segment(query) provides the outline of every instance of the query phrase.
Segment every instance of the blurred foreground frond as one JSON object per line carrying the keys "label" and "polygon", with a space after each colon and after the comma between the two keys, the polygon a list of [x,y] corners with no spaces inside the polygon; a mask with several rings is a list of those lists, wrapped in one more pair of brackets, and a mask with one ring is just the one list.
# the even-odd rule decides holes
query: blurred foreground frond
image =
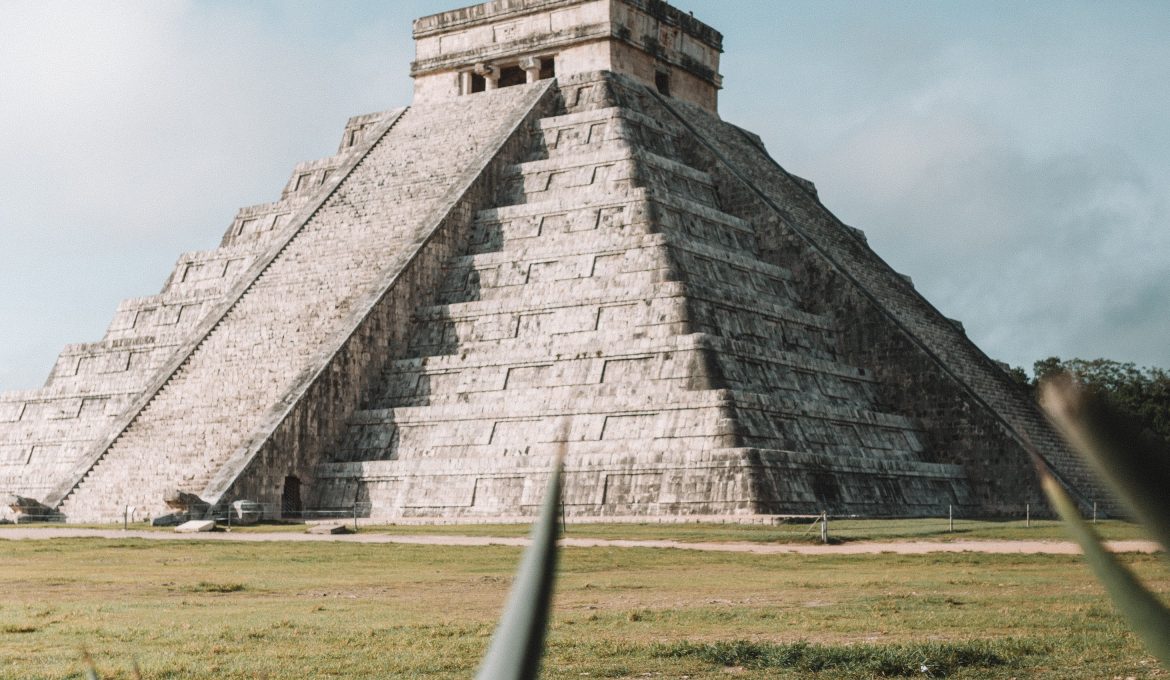
{"label": "blurred foreground frond", "polygon": [[[1170,542],[1170,453],[1102,399],[1091,394],[1067,376],[1059,376],[1042,384],[1041,404],[1061,433],[1092,466],[1113,492],[1165,551]],[[1106,549],[1088,523],[1084,521],[1074,502],[1052,475],[1042,471],[1042,485],[1051,502],[1084,552],[1086,560],[1121,612],[1149,649],[1166,667],[1170,667],[1170,610]]]}
{"label": "blurred foreground frond", "polygon": [[524,555],[512,589],[506,601],[505,610],[477,675],[477,680],[531,680],[538,676],[548,622],[557,558],[558,519],[565,441],[568,435],[568,427],[563,425],[559,438],[562,443],[547,485],[540,515],[531,533],[531,542]]}

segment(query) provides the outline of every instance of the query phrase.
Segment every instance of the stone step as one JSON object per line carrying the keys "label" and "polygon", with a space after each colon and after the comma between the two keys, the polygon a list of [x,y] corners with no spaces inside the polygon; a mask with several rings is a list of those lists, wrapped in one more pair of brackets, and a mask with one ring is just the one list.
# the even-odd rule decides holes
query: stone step
{"label": "stone step", "polygon": [[341,152],[333,156],[299,163],[295,166],[290,178],[282,192],[282,199],[295,195],[309,195],[319,190],[325,185],[331,174],[339,169],[349,158],[350,154],[346,152]]}
{"label": "stone step", "polygon": [[388,458],[430,457],[471,458],[487,455],[518,455],[529,451],[531,445],[554,441],[563,416],[572,416],[575,440],[594,441],[597,450],[631,448],[642,451],[683,451],[738,445],[796,450],[826,455],[881,460],[919,461],[925,451],[917,430],[879,427],[863,422],[824,418],[801,419],[799,428],[776,432],[766,428],[751,429],[755,422],[732,418],[719,408],[645,408],[605,412],[606,397],[596,397],[588,412],[526,416],[452,419],[427,422],[387,420],[351,426],[335,456],[337,460],[376,460]]}
{"label": "stone step", "polygon": [[[48,445],[61,441],[87,441],[103,432],[118,414],[118,409],[125,406],[130,400],[126,397],[120,399],[100,398],[28,403],[20,422],[6,422],[0,432],[0,444],[18,445],[27,448],[42,444]],[[53,410],[50,417],[39,417],[29,414],[33,409],[43,405]]]}
{"label": "stone step", "polygon": [[782,351],[772,344],[765,344],[699,333],[679,335],[629,338],[616,345],[602,335],[570,334],[548,336],[544,342],[515,348],[490,343],[462,346],[457,354],[437,355],[399,359],[388,364],[385,375],[389,377],[401,373],[448,372],[482,367],[513,366],[560,361],[706,349],[717,354],[819,374],[831,375],[836,378],[874,385],[876,381],[871,371],[837,362],[814,359],[802,353]]}
{"label": "stone step", "polygon": [[[505,328],[500,333],[488,328],[455,330],[448,327],[447,338],[441,331],[430,338],[417,337],[412,340],[409,354],[415,357],[426,358],[459,355],[464,353],[481,352],[507,357],[513,351],[535,351],[555,345],[562,340],[587,352],[596,353],[599,348],[615,341],[614,329],[622,329],[621,341],[625,342],[627,338],[655,340],[690,334],[686,321],[672,321],[638,324],[629,317],[613,318],[602,315],[603,327],[599,329],[573,331],[544,336],[535,332],[527,334],[528,325],[520,327],[519,332]],[[632,324],[628,326],[618,325],[626,323]]]}
{"label": "stone step", "polygon": [[[176,334],[159,342],[144,343],[131,347],[94,344],[93,349],[85,350],[68,349],[58,358],[47,385],[77,392],[110,391],[133,391],[141,386],[161,366],[171,357],[182,341]],[[150,336],[136,340],[156,340]]]}
{"label": "stone step", "polygon": [[[596,209],[603,207],[619,207],[631,204],[653,204],[656,209],[672,211],[677,214],[664,216],[670,227],[680,226],[677,221],[679,215],[688,215],[713,223],[718,231],[737,231],[755,233],[751,223],[721,210],[677,194],[657,194],[646,187],[634,187],[621,196],[602,194],[580,196],[578,200],[563,203],[556,201],[530,201],[526,203],[499,206],[478,211],[475,218],[476,223],[493,223],[530,220],[535,217],[555,214],[578,215],[584,212],[595,211],[592,221],[596,222]],[[650,219],[645,215],[640,215],[641,219]]]}
{"label": "stone step", "polygon": [[682,279],[698,289],[717,291],[722,298],[743,304],[765,304],[773,308],[796,309],[799,301],[791,286],[791,274],[785,269],[711,248],[690,250],[682,247],[666,248],[662,235],[646,235],[638,246],[631,243],[591,244],[587,238],[576,253],[556,252],[561,248],[526,252],[503,252],[452,261],[445,267],[448,271],[438,298],[440,304],[495,300],[509,297],[538,300],[560,298],[563,294],[592,297],[606,290],[628,288],[644,291],[663,281]]}
{"label": "stone step", "polygon": [[497,418],[559,417],[581,412],[611,413],[628,411],[669,410],[703,408],[732,407],[735,394],[728,390],[672,391],[664,394],[655,391],[625,388],[600,395],[596,403],[573,403],[574,399],[584,394],[594,386],[571,386],[557,390],[547,388],[539,392],[546,396],[535,401],[503,400],[486,400],[481,403],[458,403],[428,406],[358,410],[350,418],[351,424],[364,425],[387,422],[396,423],[426,423]]}
{"label": "stone step", "polygon": [[273,202],[248,206],[240,209],[225,233],[221,241],[221,248],[235,245],[262,250],[267,248],[293,222],[297,212],[309,202],[310,197],[305,195],[295,195]]}
{"label": "stone step", "polygon": [[[472,301],[447,304],[425,305],[418,308],[414,316],[424,323],[431,320],[467,320],[488,316],[525,314],[535,312],[549,312],[559,309],[573,309],[586,306],[642,303],[651,307],[655,300],[682,297],[685,293],[682,282],[664,281],[649,291],[620,289],[600,290],[591,289],[584,293],[568,299],[564,297],[565,290],[557,290],[552,296],[535,298],[514,296],[488,301]],[[574,289],[569,285],[568,293]]]}
{"label": "stone step", "polygon": [[535,152],[550,158],[587,153],[619,145],[646,150],[680,162],[677,141],[681,133],[681,127],[665,125],[659,121],[627,108],[611,107],[573,113],[542,119],[539,125],[541,136]]}
{"label": "stone step", "polygon": [[569,232],[548,234],[516,243],[505,249],[487,252],[473,252],[453,258],[443,266],[448,269],[487,269],[513,263],[539,259],[543,260],[564,257],[594,255],[645,249],[660,249],[666,247],[667,237],[660,233],[635,233],[619,230],[595,229],[587,232]]}
{"label": "stone step", "polygon": [[461,456],[467,446],[493,446],[518,451],[534,443],[555,441],[564,418],[571,418],[570,440],[608,442],[611,447],[627,440],[638,440],[640,447],[648,446],[646,440],[672,440],[676,448],[697,449],[728,445],[734,441],[734,428],[718,400],[676,399],[669,404],[650,403],[625,394],[613,394],[586,401],[566,403],[559,398],[555,401],[564,408],[555,412],[540,408],[494,410],[492,404],[452,405],[359,412],[355,416],[337,457],[355,459],[376,459],[391,456],[401,457],[412,451],[428,457]]}
{"label": "stone step", "polygon": [[176,335],[185,335],[212,306],[221,300],[229,280],[221,279],[219,285],[191,290],[172,289],[158,295],[127,299],[120,303],[103,339],[106,342],[132,342],[136,338]]}
{"label": "stone step", "polygon": [[[958,505],[970,502],[963,472],[958,466],[899,460],[877,460],[754,448],[717,448],[690,451],[588,450],[589,443],[536,445],[526,454],[459,459],[421,458],[318,466],[316,501],[324,507],[350,508],[355,498],[363,498],[370,506],[370,516],[384,519],[435,516],[463,518],[533,515],[539,505],[553,458],[562,446],[566,449],[563,497],[566,515],[629,516],[665,513],[683,516],[758,513],[807,512],[807,507],[831,507],[834,512],[874,512],[886,494],[901,494],[904,502],[913,506],[916,498],[937,498],[927,487],[940,484],[950,488]],[[782,494],[775,497],[793,499],[789,507],[761,507],[756,484],[776,485]],[[873,488],[872,479],[884,479],[888,488]],[[778,473],[759,478],[759,469],[773,470]],[[822,495],[828,490],[837,493],[836,502]]]}
{"label": "stone step", "polygon": [[556,233],[515,242],[508,247],[489,252],[477,251],[454,259],[446,266],[451,269],[468,268],[483,270],[506,264],[520,263],[539,259],[552,260],[562,257],[609,254],[639,249],[670,247],[674,257],[680,261],[685,271],[703,272],[713,266],[732,271],[721,274],[719,280],[730,280],[734,277],[745,278],[760,276],[787,281],[793,278],[788,269],[763,261],[741,251],[729,250],[714,244],[664,233],[632,233],[626,230],[598,229],[592,231]]}
{"label": "stone step", "polygon": [[465,460],[416,456],[401,459],[322,463],[316,468],[319,480],[357,478],[372,480],[423,474],[444,476],[462,474],[497,476],[526,471],[537,477],[547,474],[558,451],[565,448],[565,473],[607,469],[626,474],[632,468],[649,467],[674,462],[676,466],[695,465],[698,471],[712,463],[727,463],[747,461],[766,462],[795,470],[879,471],[891,475],[919,475],[959,479],[966,477],[959,465],[910,460],[862,458],[754,447],[718,447],[688,452],[663,450],[645,451],[634,448],[619,449],[600,447],[593,441],[536,442],[523,454],[510,453],[506,448],[484,448],[484,455],[470,456]]}
{"label": "stone step", "polygon": [[379,407],[475,403],[501,399],[542,399],[561,391],[568,391],[585,400],[593,395],[602,396],[630,389],[631,383],[641,383],[640,387],[660,391],[704,389],[710,385],[709,377],[703,375],[703,357],[695,349],[635,353],[624,353],[620,350],[606,356],[577,358],[545,359],[541,362],[494,365],[441,372],[434,370],[398,373],[384,381],[386,387],[377,403]]}
{"label": "stone step", "polygon": [[385,376],[406,372],[441,372],[491,366],[507,366],[565,360],[586,359],[595,357],[633,355],[656,352],[683,351],[704,347],[705,338],[700,335],[677,335],[655,338],[647,337],[631,338],[618,345],[598,341],[602,336],[595,336],[590,342],[576,334],[548,336],[543,343],[514,348],[500,347],[486,343],[478,346],[461,347],[458,354],[403,358],[387,364]]}
{"label": "stone step", "polygon": [[664,249],[658,248],[540,259],[513,263],[475,271],[452,272],[440,290],[436,302],[443,304],[457,304],[475,302],[530,300],[539,301],[583,297],[587,299],[601,298],[616,288],[650,292],[656,286],[677,276]]}
{"label": "stone step", "polygon": [[718,198],[713,179],[707,174],[657,154],[625,148],[519,164],[501,178],[502,186],[498,199],[502,205],[536,202],[558,202],[569,206],[585,195],[628,195],[637,187],[651,187],[657,192],[681,194],[694,201],[712,208],[718,208]]}
{"label": "stone step", "polygon": [[783,352],[699,334],[608,344],[573,345],[563,344],[514,352],[464,351],[459,354],[394,362],[384,373],[375,403],[385,406],[420,405],[528,396],[512,394],[515,389],[652,382],[661,389],[704,389],[717,386],[746,391],[794,395],[839,405],[868,407],[878,397],[872,377],[866,377],[864,370],[831,362],[810,360],[804,354]]}
{"label": "stone step", "polygon": [[679,329],[676,333],[705,332],[712,335],[760,339],[781,338],[784,346],[818,350],[817,358],[832,358],[835,330],[827,317],[812,314],[766,300],[757,300],[755,304],[743,294],[729,301],[704,286],[687,286],[679,282],[662,281],[649,290],[583,285],[581,281],[568,281],[526,290],[524,295],[423,307],[416,311],[418,325],[410,347],[420,355],[451,353],[428,349],[447,346],[454,340],[461,343],[520,337],[539,328],[554,333],[592,332],[604,328],[625,328],[690,322],[691,327]]}
{"label": "stone step", "polygon": [[[786,418],[798,417],[807,419],[845,423],[873,428],[917,433],[922,431],[921,425],[912,419],[899,415],[877,411],[863,404],[842,405],[800,394],[767,394],[721,389],[715,390],[660,389],[655,380],[627,383],[617,390],[613,385],[589,384],[523,389],[505,399],[482,399],[430,405],[356,411],[350,420],[351,426],[386,425],[399,426],[499,419],[523,419],[541,418],[550,422],[564,416],[579,414],[609,414],[631,412],[662,412],[704,408],[734,409],[750,418],[766,418],[779,423]],[[923,449],[916,441],[900,447],[884,447],[876,440],[862,445],[883,448]],[[770,434],[784,432],[771,425],[765,426],[761,420],[760,427],[748,430]]]}
{"label": "stone step", "polygon": [[675,242],[701,244],[734,252],[755,254],[757,248],[753,225],[720,211],[674,194],[660,192],[654,193],[647,188],[634,187],[617,192],[575,196],[573,201],[540,201],[502,207],[478,213],[470,240],[470,253],[504,250],[515,244],[559,234],[574,235],[604,230],[635,234],[643,234],[661,230]]}
{"label": "stone step", "polygon": [[619,290],[601,291],[594,297],[578,299],[519,300],[512,298],[427,307],[418,310],[409,345],[409,354],[416,356],[457,353],[460,347],[473,346],[486,342],[519,347],[542,344],[547,336],[578,334],[596,335],[599,331],[612,341],[635,337],[658,337],[688,333],[686,301],[671,281],[655,286],[652,298]]}

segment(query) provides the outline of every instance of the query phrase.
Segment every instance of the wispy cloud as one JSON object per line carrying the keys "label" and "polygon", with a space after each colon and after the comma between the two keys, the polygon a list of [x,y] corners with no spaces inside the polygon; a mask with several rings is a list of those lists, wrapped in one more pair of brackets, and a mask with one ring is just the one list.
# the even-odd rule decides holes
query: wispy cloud
{"label": "wispy cloud", "polygon": [[[1047,355],[1105,356],[1151,364],[1170,365],[1170,256],[1167,197],[1170,193],[1170,176],[1160,159],[1170,152],[1170,135],[1148,136],[1154,109],[1170,103],[1162,87],[1125,99],[1153,73],[1170,73],[1170,48],[1138,33],[1091,29],[1117,22],[1091,16],[1063,26],[1036,5],[1016,19],[1043,27],[1033,41],[1001,41],[974,28],[946,29],[948,7],[914,5],[923,26],[936,29],[932,39],[893,39],[899,50],[878,49],[865,35],[818,60],[802,61],[803,74],[763,71],[754,88],[792,93],[762,130],[775,155],[791,169],[816,181],[826,204],[847,222],[866,230],[876,251],[902,272],[912,275],[919,289],[945,313],[963,320],[972,338],[991,355],[1025,366]],[[885,35],[898,16],[886,20],[877,32]]]}
{"label": "wispy cloud", "polygon": [[334,152],[346,116],[387,108],[409,101],[410,18],[384,15],[360,22],[339,4],[337,13],[350,19],[335,25],[315,20],[304,6],[179,2],[10,2],[0,5],[0,131],[0,186],[6,198],[0,205],[0,387],[33,387],[42,381],[64,343],[99,339],[119,299],[156,293],[181,251],[214,247],[238,207],[275,199],[294,163]]}
{"label": "wispy cloud", "polygon": [[[779,162],[816,182],[827,205],[846,221],[867,231],[878,253],[906,273],[941,310],[964,321],[973,337],[991,355],[1025,366],[1048,354],[1099,356],[1170,366],[1170,231],[1167,227],[1170,139],[1164,113],[1170,106],[1169,16],[1158,3],[903,3],[675,0],[725,33],[723,116],[763,135]],[[148,2],[10,0],[0,4],[0,321],[0,389],[39,384],[63,344],[100,338],[119,298],[154,294],[181,251],[213,247],[238,207],[275,198],[295,162],[331,154],[346,116],[409,103],[410,19],[459,4],[444,0],[385,3],[362,0],[311,3],[160,0]]]}

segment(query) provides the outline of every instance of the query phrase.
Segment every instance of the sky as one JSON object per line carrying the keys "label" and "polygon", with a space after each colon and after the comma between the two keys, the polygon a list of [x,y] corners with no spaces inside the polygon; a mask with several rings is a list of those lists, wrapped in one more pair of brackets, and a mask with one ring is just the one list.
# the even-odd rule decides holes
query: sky
{"label": "sky", "polygon": [[[722,118],[761,134],[772,156],[789,171],[816,182],[823,203],[846,223],[866,231],[872,247],[944,313],[964,322],[969,336],[990,356],[1026,368],[1046,356],[1105,358],[1170,368],[1170,39],[1170,2],[873,1],[675,0],[674,4],[724,33]],[[214,249],[239,207],[276,200],[295,163],[334,154],[348,116],[410,104],[411,19],[464,4],[458,1],[0,0],[0,390],[40,387],[64,344],[100,340],[120,299],[157,294],[181,251]]]}

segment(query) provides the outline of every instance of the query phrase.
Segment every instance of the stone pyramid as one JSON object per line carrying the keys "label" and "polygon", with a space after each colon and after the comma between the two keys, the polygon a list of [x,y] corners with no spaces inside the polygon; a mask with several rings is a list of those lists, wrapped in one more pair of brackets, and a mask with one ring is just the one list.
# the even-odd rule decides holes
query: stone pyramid
{"label": "stone pyramid", "polygon": [[819,201],[813,184],[788,173],[767,155],[760,138],[717,117],[721,34],[658,0],[500,0],[416,20],[413,106],[350,119],[337,156],[298,165],[278,201],[242,209],[215,250],[184,254],[159,295],[124,301],[101,342],[67,346],[43,389],[0,395],[0,484],[15,512],[55,514],[69,521],[115,521],[132,505],[139,517],[164,515],[178,496],[213,514],[237,499],[260,501],[270,516],[355,507],[374,519],[508,519],[532,514],[559,440],[567,441],[565,513],[576,516],[684,518],[828,512],[873,515],[936,515],[952,504],[962,512],[994,515],[1041,503],[1027,445],[1083,500],[1100,496],[1097,488],[1008,375],[867,246],[863,233],[839,222]]}

